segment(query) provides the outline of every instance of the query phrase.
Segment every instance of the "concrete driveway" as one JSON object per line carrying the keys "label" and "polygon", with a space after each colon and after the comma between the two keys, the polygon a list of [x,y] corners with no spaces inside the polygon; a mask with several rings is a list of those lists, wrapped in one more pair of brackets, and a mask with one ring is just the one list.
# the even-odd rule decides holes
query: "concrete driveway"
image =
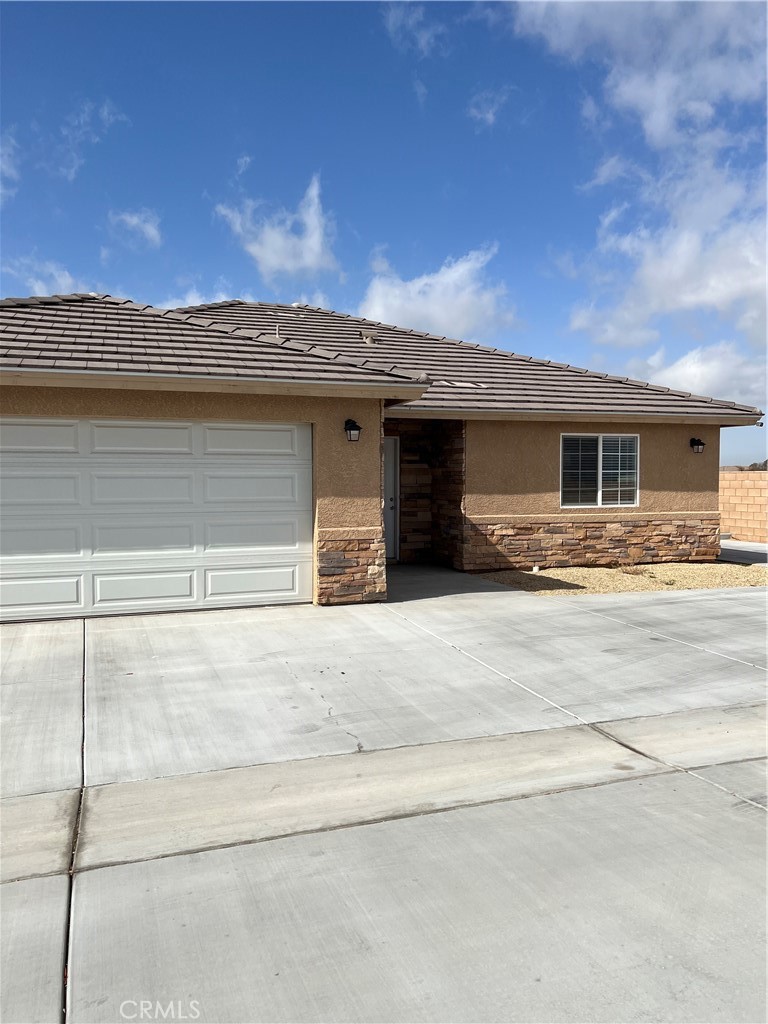
{"label": "concrete driveway", "polygon": [[66,964],[68,1021],[163,1020],[157,1005],[200,1021],[615,1020],[759,1020],[764,1018],[764,801],[765,593],[764,589],[546,599],[440,570],[398,571],[387,606],[253,609],[3,626],[3,1021],[59,1021]]}

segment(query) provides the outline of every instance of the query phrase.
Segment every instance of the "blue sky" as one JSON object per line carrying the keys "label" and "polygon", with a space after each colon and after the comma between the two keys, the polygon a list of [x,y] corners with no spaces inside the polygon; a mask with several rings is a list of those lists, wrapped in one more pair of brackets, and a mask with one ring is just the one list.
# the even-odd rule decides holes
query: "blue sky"
{"label": "blue sky", "polygon": [[[236,297],[310,303],[765,407],[765,6],[761,3],[530,3],[235,3],[4,3],[2,70],[2,294],[103,291],[165,306]],[[765,457],[764,430],[724,430],[722,461],[742,463]]]}

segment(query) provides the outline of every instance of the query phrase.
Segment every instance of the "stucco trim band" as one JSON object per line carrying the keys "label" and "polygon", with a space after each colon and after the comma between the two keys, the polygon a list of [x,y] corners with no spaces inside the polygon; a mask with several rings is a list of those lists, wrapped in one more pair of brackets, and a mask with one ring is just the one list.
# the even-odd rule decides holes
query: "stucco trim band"
{"label": "stucco trim band", "polygon": [[634,518],[640,520],[664,520],[697,519],[710,516],[719,516],[719,510],[685,510],[662,512],[651,512],[639,510],[631,511],[622,509],[617,516],[617,511],[622,506],[605,506],[582,513],[574,513],[570,511],[561,513],[543,513],[539,515],[524,514],[504,515],[471,515],[471,522],[492,524],[501,523],[517,523],[521,522],[546,524],[556,520],[566,522],[577,522],[581,523],[623,520]]}

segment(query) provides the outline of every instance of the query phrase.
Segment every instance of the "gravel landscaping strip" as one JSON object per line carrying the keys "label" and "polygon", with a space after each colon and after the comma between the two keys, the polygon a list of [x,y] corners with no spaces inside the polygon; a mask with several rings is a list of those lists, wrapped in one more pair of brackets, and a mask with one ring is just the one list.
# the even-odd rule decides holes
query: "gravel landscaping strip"
{"label": "gravel landscaping strip", "polygon": [[628,566],[616,568],[590,567],[542,569],[538,572],[506,570],[482,574],[482,578],[517,589],[546,596],[573,596],[587,594],[751,587],[765,586],[768,582],[768,568],[764,565],[747,565],[727,563],[664,563],[648,565]]}

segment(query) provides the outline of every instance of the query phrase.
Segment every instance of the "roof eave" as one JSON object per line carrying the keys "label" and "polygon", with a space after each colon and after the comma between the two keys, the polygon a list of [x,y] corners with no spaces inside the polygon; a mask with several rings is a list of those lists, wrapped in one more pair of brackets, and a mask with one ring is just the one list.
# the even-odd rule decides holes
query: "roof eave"
{"label": "roof eave", "polygon": [[297,381],[289,378],[254,378],[211,375],[104,373],[96,371],[74,371],[21,368],[3,368],[0,372],[0,385],[76,388],[122,389],[153,391],[180,391],[300,395],[312,397],[365,397],[412,401],[424,393],[426,385],[397,381],[390,384],[383,382],[340,381],[316,382]]}
{"label": "roof eave", "polygon": [[733,411],[719,406],[705,414],[700,412],[682,413],[647,413],[552,410],[520,410],[504,409],[482,410],[470,408],[431,408],[412,405],[390,404],[385,407],[385,418],[488,420],[533,421],[613,422],[634,423],[679,423],[726,426],[744,426],[757,425],[764,417],[759,410],[753,413]]}

